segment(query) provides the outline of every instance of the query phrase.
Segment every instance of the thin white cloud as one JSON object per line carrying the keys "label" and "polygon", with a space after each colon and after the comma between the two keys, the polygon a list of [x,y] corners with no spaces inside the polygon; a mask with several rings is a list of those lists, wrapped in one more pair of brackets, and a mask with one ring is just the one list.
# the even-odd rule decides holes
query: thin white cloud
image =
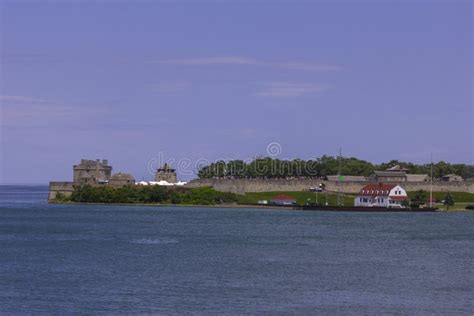
{"label": "thin white cloud", "polygon": [[264,83],[261,88],[256,94],[257,96],[268,97],[298,97],[303,95],[312,94],[317,94],[322,92],[331,88],[331,86],[327,85],[323,85],[311,83],[303,83],[281,82],[272,82],[268,83]]}
{"label": "thin white cloud", "polygon": [[64,61],[65,59],[58,56],[44,54],[28,53],[12,52],[4,52],[2,55],[2,62],[6,64],[16,64],[29,63],[27,64],[34,63],[43,63],[41,64],[50,63],[56,63]]}
{"label": "thin white cloud", "polygon": [[259,64],[256,60],[250,58],[235,56],[228,56],[226,57],[215,57],[201,58],[179,59],[175,59],[163,60],[156,62],[159,63],[165,64],[188,65],[245,65]]}
{"label": "thin white cloud", "polygon": [[302,62],[284,62],[280,63],[274,63],[274,66],[277,67],[289,69],[299,70],[314,71],[335,71],[342,70],[342,67],[338,65],[326,64],[321,64]]}
{"label": "thin white cloud", "polygon": [[2,104],[8,102],[21,102],[40,103],[46,103],[49,101],[42,99],[24,96],[4,95],[0,95],[0,100]]}
{"label": "thin white cloud", "polygon": [[256,129],[252,128],[244,128],[239,131],[241,136],[248,138],[254,138],[258,133],[258,131]]}
{"label": "thin white cloud", "polygon": [[97,109],[93,110],[77,106],[69,106],[52,101],[28,96],[22,96],[0,95],[0,106],[1,115],[0,126],[9,127],[26,127],[42,125],[49,125],[53,123],[76,123],[78,119],[82,119],[86,117],[90,119],[95,114],[100,113]]}
{"label": "thin white cloud", "polygon": [[183,65],[249,65],[262,66],[287,69],[311,71],[335,71],[343,69],[340,65],[326,64],[321,64],[310,62],[295,61],[273,62],[263,61],[241,56],[223,56],[221,57],[191,58],[187,59],[175,59],[161,60],[154,62],[160,64]]}
{"label": "thin white cloud", "polygon": [[180,82],[176,83],[168,82],[161,82],[163,83],[150,84],[146,86],[151,90],[151,91],[161,93],[167,94],[171,94],[183,91],[190,86],[189,85],[188,83]]}

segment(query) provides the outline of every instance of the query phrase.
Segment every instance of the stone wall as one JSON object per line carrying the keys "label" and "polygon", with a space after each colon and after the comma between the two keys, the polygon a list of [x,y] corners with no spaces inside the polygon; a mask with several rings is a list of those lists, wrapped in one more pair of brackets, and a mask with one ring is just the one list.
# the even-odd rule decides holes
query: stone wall
{"label": "stone wall", "polygon": [[[185,187],[197,187],[210,186],[219,191],[236,193],[241,194],[248,192],[292,191],[306,191],[312,187],[316,187],[322,182],[328,191],[338,191],[344,193],[354,193],[359,192],[362,187],[369,183],[365,181],[348,181],[339,183],[334,181],[326,181],[314,179],[291,179],[293,180],[279,179],[266,180],[260,179],[197,179],[188,183]],[[433,191],[438,192],[463,192],[474,193],[474,183],[470,182],[433,182]],[[430,190],[430,182],[405,182],[400,184],[408,191]]]}
{"label": "stone wall", "polygon": [[55,199],[57,194],[60,193],[64,194],[66,196],[71,196],[71,195],[73,191],[73,182],[50,182],[49,185],[49,189],[48,200],[51,200],[50,201]]}
{"label": "stone wall", "polygon": [[[236,193],[241,194],[248,192],[292,191],[306,191],[323,183],[328,191],[347,193],[358,193],[362,187],[368,183],[364,181],[348,181],[339,183],[334,181],[325,181],[314,179],[295,179],[291,180],[281,179],[266,180],[260,179],[197,179],[188,183],[185,187],[200,187],[209,186],[219,191]],[[465,192],[474,194],[474,183],[470,182],[433,182],[433,191],[438,192]],[[73,182],[50,182],[48,200],[54,200],[58,192],[70,197],[73,191]],[[430,190],[430,182],[405,182],[401,184],[407,191]]]}

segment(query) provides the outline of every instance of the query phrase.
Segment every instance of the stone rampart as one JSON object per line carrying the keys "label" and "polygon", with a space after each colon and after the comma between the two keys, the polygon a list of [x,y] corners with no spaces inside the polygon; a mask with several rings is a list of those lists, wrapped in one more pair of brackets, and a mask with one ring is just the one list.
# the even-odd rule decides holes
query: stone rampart
{"label": "stone rampart", "polygon": [[[366,181],[346,181],[342,182],[332,181],[326,181],[315,179],[247,179],[197,179],[188,183],[185,187],[199,187],[208,186],[212,187],[216,190],[226,192],[231,192],[241,194],[248,192],[292,191],[306,191],[323,183],[327,191],[338,191],[342,193],[354,193],[359,192],[362,187],[369,183]],[[463,192],[474,193],[474,183],[470,182],[433,182],[433,191],[438,192]],[[412,191],[423,190],[430,191],[430,182],[404,182],[400,184],[407,190]]]}
{"label": "stone rampart", "polygon": [[60,193],[66,196],[71,196],[72,193],[74,189],[73,188],[73,182],[55,182],[53,181],[49,183],[49,189],[48,200],[53,200],[55,199],[57,194]]}

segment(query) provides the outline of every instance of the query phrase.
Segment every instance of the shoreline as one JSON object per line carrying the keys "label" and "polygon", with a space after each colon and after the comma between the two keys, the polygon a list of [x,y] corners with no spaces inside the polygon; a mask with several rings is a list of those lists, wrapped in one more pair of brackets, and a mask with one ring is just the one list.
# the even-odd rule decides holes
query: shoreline
{"label": "shoreline", "polygon": [[246,208],[269,209],[276,209],[295,210],[299,210],[300,206],[286,206],[264,205],[242,204],[230,204],[208,205],[186,204],[169,204],[147,203],[110,203],[88,202],[62,202],[48,201],[48,204],[63,205],[100,205],[111,206],[115,205],[120,206],[142,206],[165,207],[185,207],[208,208]]}
{"label": "shoreline", "polygon": [[309,212],[333,212],[376,213],[428,213],[426,212],[435,213],[474,213],[474,210],[448,210],[438,209],[435,211],[424,211],[423,209],[417,210],[409,210],[389,209],[380,211],[372,210],[368,207],[367,210],[352,210],[348,207],[350,209],[339,210],[323,209],[325,208],[312,210],[306,209],[301,206],[256,205],[252,204],[232,204],[210,205],[180,204],[165,204],[143,203],[103,203],[89,202],[91,203],[83,202],[60,202],[48,201],[48,204],[63,205],[98,205],[111,206],[115,205],[120,206],[137,206],[160,207],[183,207],[206,208],[218,208],[231,209],[229,208],[242,209],[248,208],[259,209],[284,210],[289,210]]}

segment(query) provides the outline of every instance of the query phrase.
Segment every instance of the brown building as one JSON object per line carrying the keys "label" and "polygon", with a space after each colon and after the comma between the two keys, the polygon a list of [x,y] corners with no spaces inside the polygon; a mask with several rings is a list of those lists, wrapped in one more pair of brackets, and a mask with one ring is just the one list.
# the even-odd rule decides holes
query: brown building
{"label": "brown building", "polygon": [[427,174],[407,174],[408,169],[403,168],[398,165],[395,166],[390,168],[384,171],[376,171],[371,175],[369,177],[369,181],[373,183],[383,183],[387,182],[391,183],[414,182],[425,182],[431,180]]}
{"label": "brown building", "polygon": [[407,176],[405,172],[405,171],[376,171],[369,177],[369,181],[375,183],[384,183],[389,182],[393,183],[394,182],[398,183],[407,181]]}
{"label": "brown building", "polygon": [[104,184],[108,182],[111,176],[112,166],[108,166],[108,161],[104,159],[102,160],[98,159],[94,160],[81,159],[81,163],[73,166],[73,182],[76,184]]}
{"label": "brown building", "polygon": [[157,171],[155,175],[155,181],[159,182],[160,181],[166,181],[169,183],[177,183],[177,175],[175,169],[172,169],[166,162],[161,168],[157,169]]}
{"label": "brown building", "polygon": [[430,181],[430,178],[428,174],[407,174],[407,182],[426,182]]}
{"label": "brown building", "polygon": [[398,165],[395,166],[387,169],[388,170],[382,171],[374,171],[369,177],[369,182],[376,183],[386,183],[384,182],[395,183],[406,182],[407,180],[406,169],[402,168]]}
{"label": "brown building", "polygon": [[131,175],[126,173],[122,173],[120,172],[111,176],[109,181],[109,185],[112,186],[120,187],[122,186],[131,185],[135,184],[135,178]]}
{"label": "brown building", "polygon": [[444,182],[461,182],[465,180],[460,176],[455,174],[454,174],[449,174],[444,176],[440,179]]}

